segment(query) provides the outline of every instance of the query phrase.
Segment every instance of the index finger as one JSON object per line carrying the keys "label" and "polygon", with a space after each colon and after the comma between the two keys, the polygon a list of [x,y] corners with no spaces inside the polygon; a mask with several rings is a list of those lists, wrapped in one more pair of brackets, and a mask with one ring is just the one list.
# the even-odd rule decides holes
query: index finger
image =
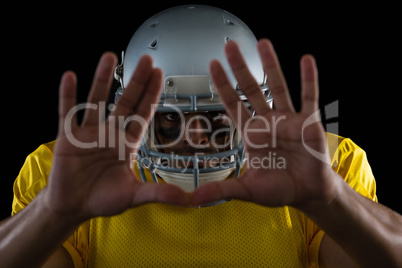
{"label": "index finger", "polygon": [[309,115],[313,113],[318,110],[318,100],[319,94],[318,77],[318,73],[315,61],[313,56],[309,55],[306,55],[302,57],[300,64],[301,64],[302,90],[302,108],[301,110],[303,114]]}
{"label": "index finger", "polygon": [[134,111],[141,101],[141,97],[143,94],[149,79],[152,73],[152,58],[146,55],[141,57],[127,87],[124,89],[123,93],[119,98],[117,102],[115,110],[112,113],[113,116],[120,116],[118,115],[128,116]]}
{"label": "index finger", "polygon": [[287,111],[294,112],[294,108],[292,103],[287,84],[280,66],[280,64],[273,47],[270,41],[266,39],[263,39],[258,42],[258,49],[263,66],[264,72],[266,73],[268,80],[268,86],[272,95],[273,95],[275,109],[281,111]]}
{"label": "index finger", "polygon": [[251,73],[245,61],[237,44],[233,42],[228,42],[225,46],[225,50],[226,56],[233,73],[237,80],[240,85],[242,91],[246,96],[248,101],[254,110],[258,115],[264,115],[271,110],[269,106],[266,101],[266,98],[261,90],[260,86]]}
{"label": "index finger", "polygon": [[210,63],[210,71],[212,79],[217,90],[219,94],[220,99],[224,105],[229,115],[239,129],[242,129],[244,124],[242,126],[241,122],[246,122],[251,117],[251,113],[245,106],[240,99],[238,95],[232,87],[220,62],[215,60]]}
{"label": "index finger", "polygon": [[[71,72],[72,71],[68,71],[63,74],[60,84],[59,91],[59,131],[58,135],[66,135],[66,129],[65,124],[69,122],[68,129],[74,128],[78,126],[76,113],[73,109],[76,105],[76,100],[77,94],[76,90],[77,84],[77,79],[75,73]],[[73,117],[68,118],[70,114]]]}

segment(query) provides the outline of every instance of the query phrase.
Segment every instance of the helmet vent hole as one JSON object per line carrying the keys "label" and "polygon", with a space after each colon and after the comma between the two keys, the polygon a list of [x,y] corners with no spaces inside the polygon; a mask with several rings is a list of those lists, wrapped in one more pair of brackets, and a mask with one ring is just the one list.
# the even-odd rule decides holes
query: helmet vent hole
{"label": "helmet vent hole", "polygon": [[150,46],[147,47],[151,49],[156,49],[158,44],[158,39],[155,39],[150,45]]}
{"label": "helmet vent hole", "polygon": [[156,21],[150,25],[151,28],[155,28],[159,25],[159,21]]}
{"label": "helmet vent hole", "polygon": [[223,23],[229,26],[235,26],[237,25],[230,20],[224,17],[223,18]]}

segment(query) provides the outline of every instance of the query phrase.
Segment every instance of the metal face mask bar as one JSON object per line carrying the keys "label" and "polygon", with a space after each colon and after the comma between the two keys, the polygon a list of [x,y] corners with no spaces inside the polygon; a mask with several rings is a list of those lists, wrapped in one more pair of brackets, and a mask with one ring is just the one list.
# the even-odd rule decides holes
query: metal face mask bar
{"label": "metal face mask bar", "polygon": [[[144,168],[145,167],[151,172],[152,180],[157,184],[159,181],[155,171],[160,170],[168,172],[178,173],[193,174],[194,176],[194,189],[200,187],[200,173],[207,173],[219,171],[227,169],[235,169],[234,179],[238,177],[242,166],[246,159],[244,156],[244,150],[243,146],[239,146],[235,149],[213,154],[203,155],[195,155],[189,156],[168,154],[157,152],[152,150],[148,150],[147,146],[142,146],[137,157],[138,165],[140,172],[142,181],[146,183],[146,178]],[[170,166],[163,163],[160,159],[172,161],[182,161],[186,163],[192,163],[192,167],[179,168]],[[204,162],[212,160],[210,159],[215,159],[219,161],[217,166],[204,168],[199,168],[199,162]]]}

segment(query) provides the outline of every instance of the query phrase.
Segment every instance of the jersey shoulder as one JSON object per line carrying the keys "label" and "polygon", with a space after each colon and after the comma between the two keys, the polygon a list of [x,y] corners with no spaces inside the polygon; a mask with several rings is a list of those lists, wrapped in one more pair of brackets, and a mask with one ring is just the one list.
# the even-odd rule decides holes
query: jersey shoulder
{"label": "jersey shoulder", "polygon": [[366,152],[349,138],[344,137],[329,133],[327,133],[327,140],[329,152],[331,159],[331,163],[333,170],[337,172],[349,185],[361,194],[377,202],[376,189],[376,183],[370,164],[369,164]]}
{"label": "jersey shoulder", "polygon": [[13,185],[14,194],[12,208],[12,216],[28,205],[46,185],[51,168],[53,157],[53,152],[55,141],[54,141],[40,145],[35,151],[34,151],[26,157],[25,161]]}

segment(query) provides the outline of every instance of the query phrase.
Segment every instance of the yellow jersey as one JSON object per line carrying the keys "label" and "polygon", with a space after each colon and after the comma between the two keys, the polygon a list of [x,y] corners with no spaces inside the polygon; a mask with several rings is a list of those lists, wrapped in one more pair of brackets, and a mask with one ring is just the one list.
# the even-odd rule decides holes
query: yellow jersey
{"label": "yellow jersey", "polygon": [[[146,204],[126,211],[120,215],[94,218],[82,224],[63,245],[68,250],[76,267],[318,267],[318,254],[320,243],[324,233],[317,225],[301,212],[294,208],[286,206],[275,208],[264,207],[250,202],[233,200],[217,205],[198,209],[178,207],[159,203]],[[364,151],[349,139],[327,133],[328,146],[332,161],[332,168],[341,175],[349,185],[361,194],[377,202],[375,181]],[[46,185],[52,162],[54,142],[44,144],[28,156],[14,184],[14,197],[12,211],[13,215],[28,205],[42,188]]]}

